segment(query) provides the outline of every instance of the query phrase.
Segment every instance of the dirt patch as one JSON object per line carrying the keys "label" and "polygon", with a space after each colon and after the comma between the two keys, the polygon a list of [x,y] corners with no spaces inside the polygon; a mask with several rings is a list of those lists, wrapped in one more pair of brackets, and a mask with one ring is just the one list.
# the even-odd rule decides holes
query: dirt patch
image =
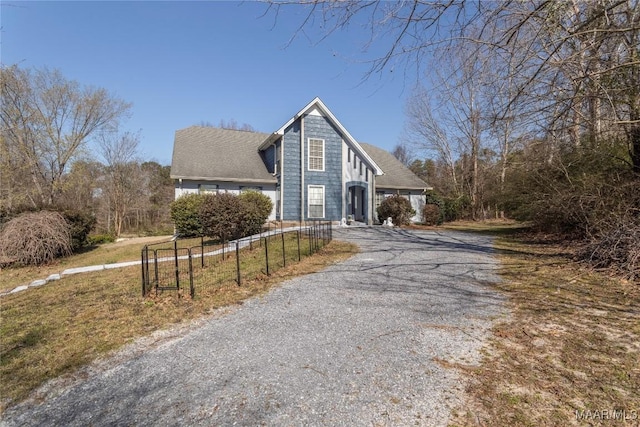
{"label": "dirt patch", "polygon": [[172,236],[168,235],[169,236],[150,236],[142,237],[122,238],[117,240],[119,241],[109,244],[109,245],[113,247],[118,247],[132,245],[143,245],[147,244],[163,242],[167,242],[171,240]]}

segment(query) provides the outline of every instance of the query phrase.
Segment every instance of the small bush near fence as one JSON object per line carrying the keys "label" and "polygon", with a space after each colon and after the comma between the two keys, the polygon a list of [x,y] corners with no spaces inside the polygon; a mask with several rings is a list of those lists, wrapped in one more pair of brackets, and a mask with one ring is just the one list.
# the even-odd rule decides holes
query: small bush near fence
{"label": "small bush near fence", "polygon": [[330,242],[332,237],[331,223],[314,222],[303,226],[296,230],[278,233],[272,232],[240,239],[229,244],[222,244],[203,238],[182,239],[171,242],[145,246],[142,250],[142,292],[144,296],[153,291],[177,291],[181,294],[189,294],[193,297],[201,293],[215,292],[223,283],[234,282],[239,285],[244,281],[268,275],[282,268],[316,252]]}

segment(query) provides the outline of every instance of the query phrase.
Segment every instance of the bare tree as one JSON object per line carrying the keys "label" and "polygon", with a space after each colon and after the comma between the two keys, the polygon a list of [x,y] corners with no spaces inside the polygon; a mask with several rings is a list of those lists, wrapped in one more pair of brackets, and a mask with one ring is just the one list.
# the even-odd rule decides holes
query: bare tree
{"label": "bare tree", "polygon": [[[103,134],[99,140],[100,152],[104,162],[106,171],[104,191],[108,207],[107,211],[108,215],[108,230],[113,232],[117,237],[121,234],[126,214],[137,198],[138,182],[137,178],[139,166],[136,158],[139,141],[139,135],[128,132],[122,135],[112,134]],[[110,229],[112,223],[114,230]]]}
{"label": "bare tree", "polygon": [[77,82],[68,80],[57,70],[51,71],[47,69],[33,71],[15,66],[0,69],[1,100],[1,116],[3,145],[9,144],[16,148],[9,153],[14,157],[11,164],[20,164],[29,173],[33,190],[30,202],[35,206],[52,205],[61,192],[61,181],[69,166],[81,152],[87,142],[98,133],[116,129],[120,119],[127,115],[130,108],[129,104],[108,94],[106,90],[80,86]]}
{"label": "bare tree", "polygon": [[640,6],[637,0],[573,0],[562,2],[540,0],[485,2],[458,0],[439,2],[420,0],[389,2],[349,0],[338,2],[324,0],[272,1],[269,8],[277,20],[279,12],[286,7],[307,7],[295,36],[305,34],[308,26],[322,27],[323,38],[361,22],[370,32],[369,44],[376,44],[384,53],[370,60],[371,67],[365,77],[383,70],[412,65],[423,71],[435,69],[427,66],[443,51],[454,52],[462,46],[469,52],[481,50],[495,56],[506,53],[517,58],[511,70],[516,86],[509,100],[503,103],[501,115],[508,115],[516,103],[529,104],[534,101],[540,120],[536,121],[541,131],[571,140],[575,146],[583,139],[597,142],[603,132],[625,139],[629,153],[629,163],[635,171],[640,171],[640,98],[638,91],[640,71]]}
{"label": "bare tree", "polygon": [[222,118],[217,126],[208,121],[201,121],[197,126],[208,127],[215,127],[223,129],[238,130],[246,131],[255,132],[255,130],[250,124],[244,123],[241,126],[235,119],[231,119],[227,121]]}
{"label": "bare tree", "polygon": [[413,157],[410,152],[406,144],[400,143],[394,147],[391,153],[397,159],[406,166],[409,167],[413,161]]}
{"label": "bare tree", "polygon": [[456,161],[459,155],[459,151],[447,132],[443,127],[444,123],[439,116],[435,115],[432,106],[435,101],[432,95],[428,93],[426,89],[422,88],[417,89],[407,103],[405,114],[407,115],[406,136],[408,143],[413,145],[416,149],[427,153],[427,154],[440,160],[447,166],[451,179],[455,196],[459,196],[461,193],[456,170]]}
{"label": "bare tree", "polygon": [[87,159],[80,159],[73,162],[68,173],[65,174],[62,180],[62,193],[56,204],[61,207],[78,211],[91,212],[95,215],[97,205],[99,204],[100,188],[100,182],[106,172],[103,164],[95,160]]}

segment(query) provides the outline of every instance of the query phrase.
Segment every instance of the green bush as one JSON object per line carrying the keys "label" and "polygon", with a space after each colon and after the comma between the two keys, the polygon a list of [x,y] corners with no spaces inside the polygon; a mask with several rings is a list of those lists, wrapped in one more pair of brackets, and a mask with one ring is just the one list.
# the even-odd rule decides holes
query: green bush
{"label": "green bush", "polygon": [[384,199],[381,204],[377,209],[378,219],[384,220],[391,216],[394,225],[405,225],[410,223],[411,217],[415,215],[415,211],[412,207],[410,201],[402,195],[396,194]]}
{"label": "green bush", "polygon": [[106,233],[108,234],[100,234],[92,235],[88,237],[88,241],[89,245],[95,245],[107,243],[111,243],[115,242],[116,238],[115,235]]}
{"label": "green bush", "polygon": [[244,207],[242,202],[239,197],[231,193],[221,193],[213,195],[206,195],[200,207],[199,215],[204,235],[213,238],[217,238],[222,241],[226,241],[242,237],[242,223],[244,216]]}
{"label": "green bush", "polygon": [[257,191],[250,190],[242,193],[238,196],[243,206],[243,215],[241,227],[242,235],[245,236],[256,234],[260,232],[272,211],[273,207],[273,203],[269,197]]}
{"label": "green bush", "polygon": [[174,224],[176,233],[181,236],[187,237],[198,236],[202,235],[203,231],[202,224],[200,220],[200,208],[208,195],[204,194],[197,194],[194,193],[181,196],[170,204],[170,217]]}
{"label": "green bush", "polygon": [[427,225],[439,225],[443,223],[444,219],[444,211],[445,203],[444,199],[437,194],[433,191],[428,191],[425,195],[425,205],[422,209],[422,218],[423,222]]}
{"label": "green bush", "polygon": [[75,252],[89,244],[88,238],[89,234],[94,228],[96,224],[96,218],[92,213],[84,211],[72,210],[67,209],[60,212],[69,225],[69,229],[71,234],[71,238],[72,250]]}
{"label": "green bush", "polygon": [[435,204],[425,204],[422,209],[422,214],[423,224],[432,226],[434,225],[438,225],[442,223],[442,214],[441,210],[439,206]]}
{"label": "green bush", "polygon": [[443,200],[442,213],[444,222],[449,222],[464,218],[467,214],[470,208],[470,200],[465,196],[455,198],[444,198]]}

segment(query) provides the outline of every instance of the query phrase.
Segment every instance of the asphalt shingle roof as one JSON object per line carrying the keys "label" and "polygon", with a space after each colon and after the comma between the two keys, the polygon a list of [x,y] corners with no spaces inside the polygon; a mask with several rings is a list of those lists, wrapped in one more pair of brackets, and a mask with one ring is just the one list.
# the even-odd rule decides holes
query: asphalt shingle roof
{"label": "asphalt shingle roof", "polygon": [[209,180],[251,182],[276,182],[276,178],[269,172],[258,151],[258,146],[270,135],[264,133],[196,126],[186,128],[176,131],[173,152],[171,171],[171,177],[175,179]]}
{"label": "asphalt shingle roof", "polygon": [[387,151],[372,145],[364,143],[359,143],[362,147],[379,166],[383,170],[384,174],[376,177],[376,188],[416,190],[422,190],[431,187],[412,172],[390,153]]}
{"label": "asphalt shingle roof", "polygon": [[[171,178],[178,179],[248,182],[276,182],[276,178],[270,173],[257,149],[271,134],[255,132],[196,126],[176,130],[171,170]],[[429,187],[390,153],[371,144],[359,143],[371,158],[382,170],[384,174],[376,177],[376,187],[391,189],[421,190]]]}

